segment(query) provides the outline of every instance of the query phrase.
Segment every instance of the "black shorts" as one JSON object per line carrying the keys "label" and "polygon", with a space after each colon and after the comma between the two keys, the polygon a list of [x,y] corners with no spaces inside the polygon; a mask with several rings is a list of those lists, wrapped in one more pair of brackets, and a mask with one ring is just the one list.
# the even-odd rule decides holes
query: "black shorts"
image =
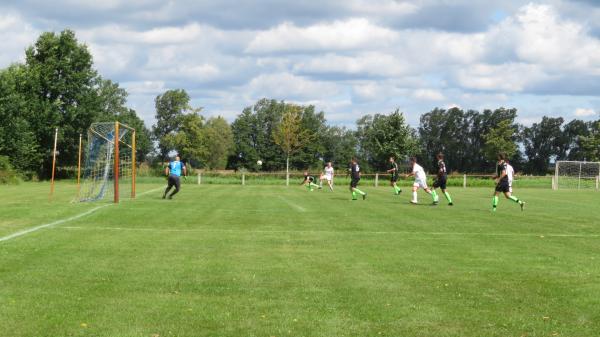
{"label": "black shorts", "polygon": [[180,177],[175,175],[169,175],[168,180],[168,187],[172,187],[175,186],[177,190],[178,189],[180,188]]}
{"label": "black shorts", "polygon": [[447,177],[445,176],[441,177],[436,177],[438,178],[434,181],[433,186],[435,188],[440,188],[444,190],[446,189],[447,181]]}
{"label": "black shorts", "polygon": [[390,179],[390,182],[394,183],[397,182],[399,177],[397,176],[399,175],[392,175]]}
{"label": "black shorts", "polygon": [[508,181],[500,181],[496,186],[495,191],[498,192],[506,193],[510,192],[510,187]]}
{"label": "black shorts", "polygon": [[360,178],[352,178],[350,183],[350,187],[352,188],[356,188],[360,180]]}

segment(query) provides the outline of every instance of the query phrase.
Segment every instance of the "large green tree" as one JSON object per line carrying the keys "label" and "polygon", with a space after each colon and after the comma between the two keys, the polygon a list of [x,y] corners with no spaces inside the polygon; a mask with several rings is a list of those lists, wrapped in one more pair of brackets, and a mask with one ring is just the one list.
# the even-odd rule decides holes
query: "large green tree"
{"label": "large green tree", "polygon": [[206,139],[204,131],[204,118],[196,112],[192,112],[181,116],[179,125],[176,131],[172,131],[162,138],[162,146],[168,151],[176,151],[184,161],[190,163],[192,166],[199,167],[201,162],[207,155]]}
{"label": "large green tree", "polygon": [[400,159],[416,154],[418,151],[416,132],[407,124],[403,115],[398,109],[389,115],[378,114],[372,115],[366,115],[357,121],[357,132],[361,157],[367,161],[371,168],[379,170],[387,169],[389,156],[394,156]]}
{"label": "large green tree", "polygon": [[209,119],[204,127],[205,141],[207,153],[203,160],[203,163],[206,168],[215,169],[225,169],[227,165],[227,161],[232,152],[234,147],[232,130],[230,126],[224,118],[219,116],[220,117],[214,117]]}
{"label": "large green tree", "polygon": [[351,158],[357,155],[358,149],[358,139],[355,131],[344,127],[332,126],[327,128],[323,135],[323,146],[325,150],[323,157],[325,163],[330,161],[336,166],[340,166],[344,167],[350,162]]}
{"label": "large green tree", "polygon": [[486,157],[492,160],[500,153],[504,153],[510,158],[517,152],[516,135],[517,130],[510,120],[506,119],[506,120],[501,121],[493,128],[488,131],[483,137],[485,141],[484,150]]}
{"label": "large green tree", "polygon": [[0,154],[9,155],[18,171],[35,171],[43,178],[49,176],[52,158],[51,154],[55,127],[59,130],[58,146],[59,152],[58,163],[63,166],[75,165],[77,161],[79,134],[85,133],[93,121],[120,120],[133,126],[138,130],[139,139],[138,144],[138,157],[142,158],[152,147],[147,131],[135,112],[126,107],[126,92],[115,83],[101,78],[93,68],[92,56],[86,45],[78,42],[73,31],[67,30],[58,33],[42,33],[32,46],[25,51],[25,63],[14,65],[0,72],[0,116],[2,123],[0,134]]}
{"label": "large green tree", "polygon": [[259,159],[263,161],[262,169],[269,171],[274,170],[279,170],[284,167],[285,157],[281,149],[275,142],[272,136],[273,132],[280,121],[286,104],[275,100],[261,99],[253,106],[245,108],[232,124],[232,128],[234,136],[234,154],[230,159],[229,167],[237,169],[243,168],[252,170],[256,170],[260,169],[256,163]]}
{"label": "large green tree", "polygon": [[36,171],[39,167],[42,161],[42,156],[39,143],[37,142],[36,135],[31,125],[22,112],[27,109],[28,104],[27,97],[21,93],[18,89],[25,79],[26,70],[23,66],[15,65],[4,70],[0,70],[0,119],[2,122],[0,125],[0,154],[10,158],[11,165],[19,171],[23,172],[30,171]]}
{"label": "large green tree", "polygon": [[156,119],[156,123],[153,127],[153,134],[158,143],[160,154],[163,159],[167,158],[169,151],[173,150],[172,145],[168,140],[172,138],[171,135],[179,131],[182,126],[185,114],[190,112],[194,113],[198,113],[201,109],[193,109],[190,104],[190,97],[186,91],[181,88],[176,90],[169,90],[155,98]]}
{"label": "large green tree", "polygon": [[52,32],[42,33],[35,43],[25,51],[25,65],[27,73],[25,84],[22,88],[22,93],[27,96],[28,106],[22,113],[32,127],[37,143],[41,145],[43,161],[40,170],[40,175],[45,176],[49,174],[51,162],[51,144],[53,143],[54,129],[59,127],[59,138],[58,147],[60,151],[59,161],[63,165],[71,165],[76,163],[78,150],[78,135],[88,128],[98,114],[98,109],[94,87],[97,74],[93,68],[92,56],[86,45],[78,43],[74,32],[69,29],[57,34]]}
{"label": "large green tree", "polygon": [[540,123],[535,123],[528,127],[524,128],[523,137],[523,143],[526,155],[528,160],[527,163],[528,172],[538,174],[543,174],[547,173],[550,162],[553,159],[560,158],[561,153],[567,152],[563,150],[565,141],[563,135],[562,125],[565,120],[561,117],[555,118],[544,116]]}
{"label": "large green tree", "polygon": [[582,156],[584,157],[584,160],[591,161],[600,161],[600,120],[590,123],[589,134],[586,136],[581,137]]}

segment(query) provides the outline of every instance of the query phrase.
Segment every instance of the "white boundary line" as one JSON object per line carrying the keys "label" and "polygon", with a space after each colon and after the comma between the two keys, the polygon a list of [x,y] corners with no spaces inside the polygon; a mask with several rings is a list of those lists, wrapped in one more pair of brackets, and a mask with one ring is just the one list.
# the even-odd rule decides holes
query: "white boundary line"
{"label": "white boundary line", "polygon": [[37,231],[41,229],[58,225],[67,222],[78,219],[93,213],[98,210],[113,204],[107,204],[105,205],[99,206],[82,213],[68,218],[59,220],[49,223],[41,225],[20,231],[11,234],[0,238],[0,242],[5,241]]}
{"label": "white boundary line", "polygon": [[[95,212],[103,208],[114,205],[115,204],[105,204],[91,209],[79,214],[72,216],[68,218],[62,219],[49,223],[37,226],[16,232],[0,238],[0,242],[7,241],[42,229],[51,227],[82,218]],[[154,192],[162,189],[163,187],[151,190],[138,194],[140,196]]]}
{"label": "white boundary line", "polygon": [[487,236],[510,237],[538,237],[540,238],[549,237],[600,238],[600,234],[572,234],[522,233],[488,233],[466,232],[421,232],[399,231],[345,231],[307,230],[240,230],[218,229],[180,229],[158,228],[111,227],[66,226],[63,226],[59,229],[72,230],[102,230],[125,231],[166,232],[196,232],[203,233],[209,232],[222,233],[280,233],[329,234],[378,235],[396,235],[451,236]]}
{"label": "white boundary line", "polygon": [[306,212],[306,209],[298,205],[293,203],[280,195],[279,194],[278,198],[283,201],[289,206],[300,212]]}

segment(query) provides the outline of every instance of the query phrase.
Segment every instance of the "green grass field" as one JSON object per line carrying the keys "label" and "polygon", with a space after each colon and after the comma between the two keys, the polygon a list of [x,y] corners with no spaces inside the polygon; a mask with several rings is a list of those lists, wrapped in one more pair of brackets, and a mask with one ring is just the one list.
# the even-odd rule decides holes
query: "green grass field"
{"label": "green grass field", "polygon": [[[369,195],[366,201],[350,201],[346,186],[339,186],[336,192],[321,191],[309,192],[302,187],[206,185],[185,184],[180,194],[170,201],[161,199],[160,184],[139,184],[139,199],[114,205],[105,203],[72,204],[75,187],[67,182],[58,184],[53,202],[49,202],[47,183],[25,183],[15,186],[0,186],[0,335],[13,337],[108,336],[116,337],[143,336],[511,336],[597,336],[600,325],[600,193],[592,191],[558,191],[516,188],[515,194],[528,202],[525,212],[521,212],[516,204],[501,199],[497,213],[491,213],[490,188],[451,189],[456,206],[429,206],[430,199],[420,191],[421,206],[408,205],[408,191],[396,198],[389,188],[364,186]],[[11,239],[12,234],[54,222],[55,224]]]}

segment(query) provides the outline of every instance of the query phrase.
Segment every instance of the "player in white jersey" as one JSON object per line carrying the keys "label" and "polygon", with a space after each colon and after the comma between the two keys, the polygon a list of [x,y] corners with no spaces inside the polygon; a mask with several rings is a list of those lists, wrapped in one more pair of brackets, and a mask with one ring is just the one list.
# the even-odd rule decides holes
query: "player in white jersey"
{"label": "player in white jersey", "polygon": [[508,160],[505,160],[506,166],[506,173],[508,178],[509,188],[509,192],[512,193],[512,185],[514,174],[514,169],[510,164]]}
{"label": "player in white jersey", "polygon": [[418,203],[417,196],[417,192],[419,188],[422,188],[424,191],[432,196],[433,204],[437,204],[439,200],[436,192],[428,187],[426,179],[426,174],[422,166],[418,165],[415,157],[411,157],[410,161],[412,169],[412,172],[407,175],[416,177],[412,188],[412,200],[410,201],[413,205]]}
{"label": "player in white jersey", "polygon": [[331,162],[328,162],[323,172],[320,177],[320,185],[321,189],[323,185],[323,180],[326,180],[330,190],[333,191],[333,187],[334,169]]}

